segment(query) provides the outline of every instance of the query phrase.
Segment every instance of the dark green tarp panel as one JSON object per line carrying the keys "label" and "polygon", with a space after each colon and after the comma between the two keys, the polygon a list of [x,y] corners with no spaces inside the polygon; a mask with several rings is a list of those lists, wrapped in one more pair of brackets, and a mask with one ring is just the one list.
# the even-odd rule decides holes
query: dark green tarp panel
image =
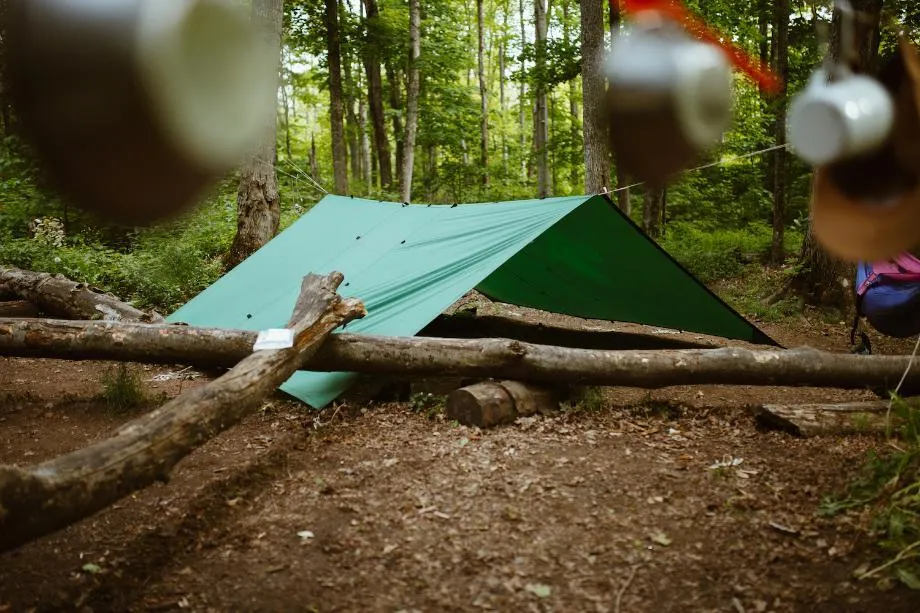
{"label": "dark green tarp panel", "polygon": [[[170,316],[168,321],[198,326],[253,330],[283,327],[291,313],[305,274],[339,271],[346,277],[339,294],[362,299],[369,315],[347,326],[348,332],[412,337],[473,287],[497,301],[580,317],[647,324],[763,344],[776,344],[707,289],[642,232],[604,196],[584,196],[508,202],[453,205],[408,205],[329,195],[267,245]],[[356,380],[354,374],[298,372],[280,389],[317,408],[324,407]]]}

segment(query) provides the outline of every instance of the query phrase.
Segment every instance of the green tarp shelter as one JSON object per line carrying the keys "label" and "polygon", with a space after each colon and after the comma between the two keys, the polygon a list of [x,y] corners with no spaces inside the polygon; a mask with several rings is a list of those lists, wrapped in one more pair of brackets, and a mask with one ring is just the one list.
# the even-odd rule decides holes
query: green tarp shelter
{"label": "green tarp shelter", "polygon": [[[764,344],[776,344],[711,292],[646,235],[605,196],[582,196],[521,201],[452,205],[411,205],[329,195],[281,234],[167,319],[189,325],[254,330],[283,327],[292,311],[304,275],[339,271],[346,277],[339,293],[363,299],[369,315],[347,326],[348,332],[412,337],[474,287],[496,301],[579,317],[645,324]],[[355,381],[355,374],[298,372],[280,389],[319,409],[344,392]]]}

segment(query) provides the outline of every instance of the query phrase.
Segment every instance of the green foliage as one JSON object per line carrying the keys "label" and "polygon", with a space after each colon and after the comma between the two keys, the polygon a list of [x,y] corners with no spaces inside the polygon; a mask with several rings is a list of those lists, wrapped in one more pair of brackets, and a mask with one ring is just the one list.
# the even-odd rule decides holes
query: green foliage
{"label": "green foliage", "polygon": [[101,395],[106,404],[112,411],[121,412],[141,406],[146,403],[148,399],[140,376],[137,371],[131,368],[126,363],[120,363],[103,374],[102,382],[103,390]]}
{"label": "green foliage", "polygon": [[425,415],[429,419],[433,419],[444,412],[446,399],[442,396],[438,396],[431,393],[418,392],[411,395],[409,405],[411,410],[416,413]]}
{"label": "green foliage", "polygon": [[893,451],[886,454],[870,453],[859,477],[853,481],[846,493],[840,497],[826,497],[819,511],[827,516],[864,508],[870,519],[869,530],[881,549],[891,556],[886,562],[872,569],[859,573],[859,578],[896,578],[911,589],[920,590],[920,498],[920,408],[893,394],[889,425],[890,433],[897,438],[897,444],[892,444]]}
{"label": "green foliage", "polygon": [[[695,275],[705,282],[740,276],[751,263],[763,261],[769,253],[772,239],[772,229],[764,222],[755,222],[738,229],[717,229],[707,225],[677,222],[669,225],[666,235],[661,242],[664,248]],[[785,239],[787,250],[796,251],[801,244],[802,236],[794,232],[787,232]]]}

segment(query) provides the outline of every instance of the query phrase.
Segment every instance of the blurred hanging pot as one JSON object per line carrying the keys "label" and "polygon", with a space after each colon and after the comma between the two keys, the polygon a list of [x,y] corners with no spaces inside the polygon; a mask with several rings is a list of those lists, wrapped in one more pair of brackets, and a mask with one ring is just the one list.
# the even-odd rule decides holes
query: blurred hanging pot
{"label": "blurred hanging pot", "polygon": [[608,110],[610,140],[617,162],[626,173],[637,180],[661,184],[694,162],[698,156],[720,142],[723,134],[730,124],[732,112],[732,67],[726,55],[716,46],[694,39],[675,21],[655,12],[645,12],[637,14],[634,22],[614,39],[606,65],[606,75],[609,81]]}
{"label": "blurred hanging pot", "polygon": [[247,15],[227,0],[10,0],[7,11],[7,71],[11,95],[24,137],[34,148],[50,184],[79,207],[121,222],[142,224],[172,216],[194,204],[217,178],[236,167],[253,148],[274,112],[275,79],[272,52],[260,41]]}
{"label": "blurred hanging pot", "polygon": [[[811,150],[823,149],[827,155],[816,168],[812,201],[812,223],[815,236],[829,252],[840,258],[852,261],[884,259],[920,245],[920,59],[914,46],[902,39],[898,52],[880,70],[877,82],[891,101],[890,112],[876,91],[854,88],[843,106],[837,106],[837,117],[825,124],[823,137],[816,133],[812,138],[824,138],[829,142]],[[890,128],[882,130],[883,118],[890,114]],[[800,144],[796,151],[807,149],[809,144]],[[877,136],[884,132],[884,138],[879,141]],[[806,130],[800,122],[797,129]],[[795,138],[802,142],[801,132]],[[832,110],[836,101],[827,105]],[[860,125],[855,125],[861,119],[866,120]],[[852,145],[863,144],[862,149]]]}

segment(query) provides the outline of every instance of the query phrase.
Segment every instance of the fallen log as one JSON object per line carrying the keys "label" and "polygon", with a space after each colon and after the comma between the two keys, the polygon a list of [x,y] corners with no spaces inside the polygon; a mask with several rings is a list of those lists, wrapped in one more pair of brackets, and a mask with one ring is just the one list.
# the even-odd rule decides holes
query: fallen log
{"label": "fallen log", "polygon": [[89,320],[101,319],[119,321],[146,322],[158,323],[163,321],[163,317],[154,312],[146,313],[97,288],[72,281],[60,275],[54,275],[0,266],[0,293],[13,295],[23,300],[31,302],[50,315],[72,319]]}
{"label": "fallen log", "polygon": [[[783,430],[800,436],[809,437],[822,435],[871,434],[880,434],[894,431],[904,422],[896,411],[889,412],[889,401],[868,401],[836,404],[804,404],[792,405],[772,404],[753,407],[755,418],[763,426]],[[917,398],[905,399],[916,409],[920,404]]]}
{"label": "fallen log", "polygon": [[519,417],[537,414],[549,414],[558,410],[561,395],[558,391],[551,388],[511,381],[484,382],[458,389],[450,393],[447,398],[445,412],[448,418],[456,420],[462,425],[486,428],[512,423]]}
{"label": "fallen log", "polygon": [[33,303],[24,300],[0,301],[0,317],[5,318],[30,318],[39,316],[39,311]]}
{"label": "fallen log", "polygon": [[[843,389],[893,389],[908,366],[909,356],[885,356],[830,353],[809,348],[782,350],[753,350],[738,348],[657,351],[649,350],[613,351],[562,348],[502,339],[455,339],[387,337],[342,333],[333,335],[303,366],[303,370],[411,377],[443,376],[573,384],[633,387],[652,389],[680,385],[759,385],[838,388]],[[5,320],[0,320],[0,355],[9,356],[112,360],[204,366],[231,366],[250,353],[256,332],[199,328],[187,326],[48,320]],[[904,382],[905,390],[920,387],[920,369],[910,369]]]}
{"label": "fallen log", "polygon": [[130,493],[158,481],[166,481],[173,467],[186,455],[260,406],[262,400],[293,374],[318,348],[332,331],[344,323],[364,315],[364,306],[358,300],[343,300],[336,292],[343,278],[340,273],[322,277],[311,274],[304,278],[301,293],[288,326],[295,334],[292,348],[254,352],[222,376],[207,384],[191,389],[154,411],[123,426],[112,438],[32,467],[0,466],[0,551],[8,550],[65,527],[102,509]]}
{"label": "fallen log", "polygon": [[713,348],[713,343],[686,340],[687,334],[681,338],[674,334],[660,335],[613,331],[583,330],[539,323],[515,320],[508,317],[489,315],[472,315],[464,314],[441,315],[419,332],[420,337],[479,339],[484,338],[499,338],[517,340],[530,343],[572,348],[612,350],[641,349],[674,349]]}

